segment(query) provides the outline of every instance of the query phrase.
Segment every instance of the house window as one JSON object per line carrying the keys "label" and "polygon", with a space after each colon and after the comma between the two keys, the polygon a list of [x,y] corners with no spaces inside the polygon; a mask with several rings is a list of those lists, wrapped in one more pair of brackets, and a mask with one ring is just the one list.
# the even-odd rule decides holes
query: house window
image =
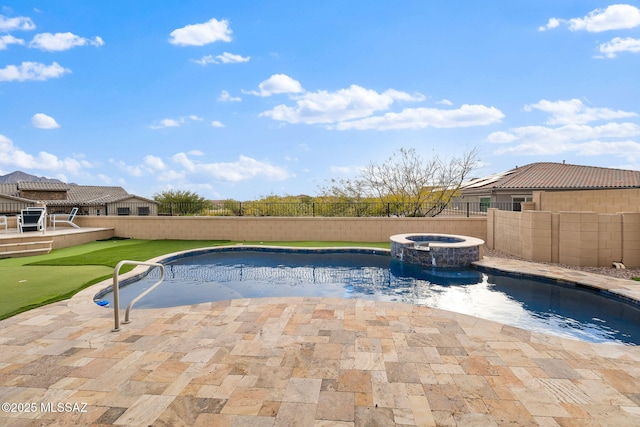
{"label": "house window", "polygon": [[522,210],[521,205],[524,202],[530,201],[532,200],[532,196],[512,196],[512,210],[520,212]]}
{"label": "house window", "polygon": [[137,208],[138,214],[138,216],[150,216],[148,215],[150,214],[149,207],[145,206],[143,207],[139,207]]}
{"label": "house window", "polygon": [[490,208],[491,204],[491,198],[489,197],[485,197],[487,198],[480,198],[480,211],[483,212],[487,212],[488,208]]}
{"label": "house window", "polygon": [[117,210],[117,212],[119,216],[126,216],[130,215],[130,208],[128,207],[118,207]]}

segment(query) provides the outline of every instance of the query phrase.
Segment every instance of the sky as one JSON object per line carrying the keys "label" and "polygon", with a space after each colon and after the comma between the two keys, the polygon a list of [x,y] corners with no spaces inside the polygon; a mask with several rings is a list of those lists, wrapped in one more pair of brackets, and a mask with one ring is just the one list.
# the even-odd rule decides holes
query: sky
{"label": "sky", "polygon": [[326,0],[322,1],[204,0],[159,1],[147,0],[0,0],[0,176],[17,170],[77,184],[119,186],[144,198],[168,190],[189,190],[210,199],[252,200],[269,195],[315,195],[330,179],[353,178],[367,163],[381,164],[400,148],[414,148],[422,158],[457,159],[475,147],[480,156],[475,178],[542,161],[640,170],[640,1],[614,2],[585,0],[399,1]]}

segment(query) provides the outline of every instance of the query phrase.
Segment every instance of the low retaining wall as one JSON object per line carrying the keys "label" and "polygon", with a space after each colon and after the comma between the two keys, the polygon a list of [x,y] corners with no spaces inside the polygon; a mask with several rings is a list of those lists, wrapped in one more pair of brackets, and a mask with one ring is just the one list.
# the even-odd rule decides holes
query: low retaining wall
{"label": "low retaining wall", "polygon": [[116,236],[143,239],[241,240],[252,241],[343,241],[368,242],[387,242],[391,235],[406,233],[428,233],[461,234],[486,240],[486,217],[469,218],[447,217],[425,218],[346,218],[308,217],[299,218],[291,217],[166,217],[156,216],[142,217],[124,216],[120,217],[102,216],[80,216],[74,221],[82,227],[98,227],[113,228]]}

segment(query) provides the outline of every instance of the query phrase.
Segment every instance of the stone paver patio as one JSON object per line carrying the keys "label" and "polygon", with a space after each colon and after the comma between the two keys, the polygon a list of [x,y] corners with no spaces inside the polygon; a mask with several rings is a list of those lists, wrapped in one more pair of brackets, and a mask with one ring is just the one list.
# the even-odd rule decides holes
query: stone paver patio
{"label": "stone paver patio", "polygon": [[[411,305],[360,300],[313,298],[273,298],[236,300],[165,309],[133,309],[131,323],[112,333],[114,311],[96,306],[92,301],[96,286],[66,300],[0,321],[0,425],[21,426],[61,425],[194,426],[462,426],[640,426],[640,347],[592,344],[543,335],[455,313]],[[481,264],[522,272],[533,271],[573,278],[576,272],[519,261],[485,258]],[[582,273],[576,279],[637,296],[639,284]]]}

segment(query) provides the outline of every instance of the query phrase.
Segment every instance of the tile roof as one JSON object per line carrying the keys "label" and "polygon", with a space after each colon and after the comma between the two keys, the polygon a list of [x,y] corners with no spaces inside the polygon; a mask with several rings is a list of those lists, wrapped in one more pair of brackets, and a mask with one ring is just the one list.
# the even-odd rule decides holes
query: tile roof
{"label": "tile roof", "polygon": [[530,164],[487,177],[475,179],[464,185],[462,189],[485,189],[489,188],[502,189],[601,189],[624,188],[640,188],[640,171],[618,169],[549,162],[539,162]]}
{"label": "tile roof", "polygon": [[20,194],[19,189],[25,190],[56,191],[67,191],[67,198],[64,200],[46,200],[46,205],[71,205],[69,204],[82,205],[112,203],[128,199],[134,198],[151,203],[156,203],[155,201],[128,193],[124,188],[116,186],[87,186],[74,184],[43,182],[21,182],[10,184],[0,184],[0,195],[4,195],[19,198]]}
{"label": "tile roof", "polygon": [[67,191],[70,189],[70,185],[66,183],[58,182],[26,182],[22,181],[15,184],[18,190],[33,191]]}

